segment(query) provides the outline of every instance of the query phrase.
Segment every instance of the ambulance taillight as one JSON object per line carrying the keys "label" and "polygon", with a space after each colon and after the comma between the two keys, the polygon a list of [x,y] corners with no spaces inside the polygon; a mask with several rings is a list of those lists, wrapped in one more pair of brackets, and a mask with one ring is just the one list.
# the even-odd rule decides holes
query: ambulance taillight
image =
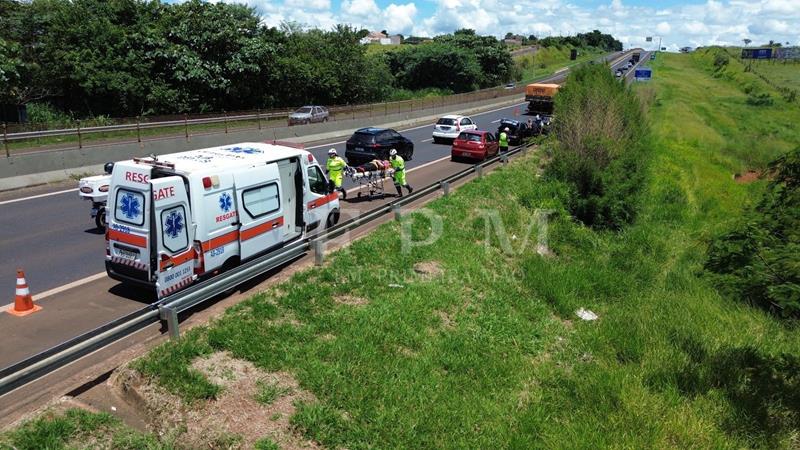
{"label": "ambulance taillight", "polygon": [[195,261],[194,274],[199,275],[205,273],[204,262],[204,255],[202,247],[202,243],[199,241],[194,241],[193,247],[195,255]]}

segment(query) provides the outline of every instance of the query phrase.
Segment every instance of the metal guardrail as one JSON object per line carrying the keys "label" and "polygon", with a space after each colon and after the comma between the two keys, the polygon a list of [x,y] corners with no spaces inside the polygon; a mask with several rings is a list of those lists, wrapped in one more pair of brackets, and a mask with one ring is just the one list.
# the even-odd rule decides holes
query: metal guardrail
{"label": "metal guardrail", "polygon": [[160,320],[165,320],[171,336],[178,337],[178,314],[228,291],[243,283],[305,255],[311,249],[317,250],[317,263],[322,261],[325,242],[392,212],[398,215],[400,208],[441,189],[447,194],[451,183],[458,181],[474,173],[481,177],[484,168],[499,162],[506,163],[509,156],[525,151],[530,145],[522,145],[514,148],[503,154],[496,156],[422,188],[401,199],[375,208],[358,217],[352,218],[316,234],[291,243],[279,251],[249,261],[229,271],[197,284],[132,313],[0,370],[0,397],[47,374],[134,333]]}

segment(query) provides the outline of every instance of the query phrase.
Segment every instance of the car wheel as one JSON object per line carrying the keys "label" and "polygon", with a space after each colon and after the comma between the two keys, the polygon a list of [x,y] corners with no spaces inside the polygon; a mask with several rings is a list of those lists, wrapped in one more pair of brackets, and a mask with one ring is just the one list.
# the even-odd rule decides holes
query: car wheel
{"label": "car wheel", "polygon": [[107,225],[106,218],[106,209],[104,208],[100,208],[95,217],[95,221],[96,225],[99,230],[103,230],[105,229]]}

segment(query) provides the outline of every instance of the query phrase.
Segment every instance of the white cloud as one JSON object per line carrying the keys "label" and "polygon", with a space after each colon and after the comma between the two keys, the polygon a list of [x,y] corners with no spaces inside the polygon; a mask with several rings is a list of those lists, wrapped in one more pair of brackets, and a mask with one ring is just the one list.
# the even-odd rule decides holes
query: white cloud
{"label": "white cloud", "polygon": [[[508,32],[529,35],[543,36],[599,30],[614,35],[627,47],[655,48],[660,37],[664,46],[673,49],[688,46],[740,44],[742,39],[749,38],[757,45],[769,41],[800,43],[800,0],[688,0],[695,2],[683,5],[659,6],[639,6],[626,3],[622,0],[605,0],[597,6],[580,6],[568,0],[543,1],[535,0],[422,0],[426,6],[431,3],[436,6],[433,12],[422,17],[421,3],[385,3],[393,0],[342,0],[338,9],[328,0],[216,0],[232,3],[243,3],[255,8],[267,24],[276,25],[283,21],[296,21],[309,26],[329,29],[338,23],[408,35],[431,36],[443,33],[450,33],[459,28],[473,28],[479,33],[502,37]],[[654,43],[645,42],[645,36],[655,36]]]}
{"label": "white cloud", "polygon": [[391,30],[387,29],[390,33],[398,33],[408,35],[412,32],[417,12],[417,9],[414,3],[399,5],[393,3],[388,5],[383,14],[384,23],[389,23]]}

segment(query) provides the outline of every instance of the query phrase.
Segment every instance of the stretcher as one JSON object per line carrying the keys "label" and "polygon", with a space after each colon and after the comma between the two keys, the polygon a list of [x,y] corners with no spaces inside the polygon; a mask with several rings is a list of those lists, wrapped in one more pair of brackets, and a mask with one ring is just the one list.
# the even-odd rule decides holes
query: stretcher
{"label": "stretcher", "polygon": [[359,168],[347,166],[344,171],[345,176],[349,177],[358,187],[357,197],[361,197],[366,194],[370,200],[377,197],[382,198],[385,194],[385,182],[389,179],[390,185],[393,186],[391,179],[394,174],[394,169],[382,167],[373,168],[373,170],[364,170],[363,166]]}

